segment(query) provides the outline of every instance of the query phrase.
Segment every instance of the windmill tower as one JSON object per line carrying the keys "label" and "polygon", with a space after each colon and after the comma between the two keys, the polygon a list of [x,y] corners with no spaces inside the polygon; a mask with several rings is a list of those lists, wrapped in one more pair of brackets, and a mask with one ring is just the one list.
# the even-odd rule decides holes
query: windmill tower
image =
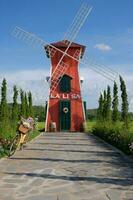
{"label": "windmill tower", "polygon": [[82,60],[85,50],[85,46],[78,44],[73,42],[82,26],[90,13],[92,9],[85,1],[81,6],[67,32],[62,40],[58,42],[49,44],[42,39],[33,34],[26,31],[18,27],[15,28],[13,32],[13,36],[20,39],[33,46],[41,47],[44,52],[44,46],[47,57],[51,59],[51,74],[49,80],[48,79],[49,85],[49,97],[47,107],[47,114],[46,118],[45,131],[50,131],[52,123],[56,124],[57,131],[82,131],[85,120],[85,116],[83,102],[81,94],[80,82],[79,78],[78,67],[79,63],[85,66],[106,78],[112,81],[114,81],[118,75],[118,73],[111,69],[107,67],[96,62],[88,56],[84,56]]}
{"label": "windmill tower", "polygon": [[[79,131],[83,130],[84,123],[85,121],[85,117],[82,98],[81,93],[80,84],[80,80],[78,70],[78,61],[66,55],[63,59],[55,73],[55,69],[58,63],[61,58],[62,54],[62,53],[58,51],[54,54],[55,55],[51,57],[50,56],[52,69],[51,70],[51,74],[53,74],[51,81],[50,90],[49,101],[47,110],[46,123],[46,131],[50,131],[51,125],[52,122],[56,123],[57,131]],[[85,46],[79,44],[73,43],[72,43],[67,52],[70,55],[78,59],[82,58],[83,55],[85,50]],[[52,43],[51,45],[65,52],[65,51],[67,47],[67,43],[69,43],[69,41],[59,41],[61,42]],[[45,46],[47,57],[49,57],[49,46]]]}

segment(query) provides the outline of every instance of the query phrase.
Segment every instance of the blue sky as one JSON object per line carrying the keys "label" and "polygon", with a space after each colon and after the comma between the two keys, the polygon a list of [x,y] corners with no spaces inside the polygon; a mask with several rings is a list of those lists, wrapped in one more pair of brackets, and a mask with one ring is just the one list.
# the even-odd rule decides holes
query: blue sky
{"label": "blue sky", "polygon": [[[39,91],[38,86],[42,85],[41,92],[44,88],[43,81],[48,73],[50,64],[45,55],[40,49],[35,49],[12,37],[11,32],[15,26],[19,26],[38,35],[48,42],[53,42],[62,39],[64,34],[71,23],[77,11],[81,4],[82,0],[4,0],[0,0],[0,63],[1,79],[4,75],[9,80],[10,88],[16,81],[19,86],[17,77],[24,75],[21,78],[24,87],[32,90],[36,90],[34,88]],[[133,6],[133,0],[88,0],[89,4],[93,6],[93,9],[75,41],[87,46],[87,54],[96,59],[99,63],[103,63],[122,74],[127,82],[128,86],[129,95],[132,99],[133,67],[133,14],[132,10]],[[85,76],[86,80],[83,90],[84,91],[85,99],[88,101],[89,107],[95,107],[97,104],[97,98],[99,93],[109,82],[93,73],[87,68],[83,68],[81,65],[81,75]],[[87,84],[91,87],[87,94]],[[26,75],[31,76],[28,81],[28,76],[25,80]],[[97,83],[101,80],[101,86]],[[42,82],[38,82],[40,79]],[[43,95],[42,100],[43,102]]]}

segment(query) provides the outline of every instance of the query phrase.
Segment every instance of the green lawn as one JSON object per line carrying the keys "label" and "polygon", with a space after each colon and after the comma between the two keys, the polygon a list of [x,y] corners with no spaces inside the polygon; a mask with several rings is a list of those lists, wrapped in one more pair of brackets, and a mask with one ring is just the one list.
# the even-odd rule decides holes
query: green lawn
{"label": "green lawn", "polygon": [[96,123],[96,121],[87,121],[86,124],[86,131],[88,132],[92,132],[92,130]]}
{"label": "green lawn", "polygon": [[31,140],[40,134],[41,132],[38,131],[45,128],[45,123],[43,122],[38,122],[36,126],[36,130],[30,133],[29,138],[29,140]]}
{"label": "green lawn", "polygon": [[38,122],[36,127],[38,131],[39,130],[46,128],[45,127],[45,122]]}
{"label": "green lawn", "polygon": [[[96,123],[96,121],[89,121],[89,119],[86,123],[87,129],[86,127],[87,132],[91,132]],[[132,120],[129,124],[129,132],[132,132],[133,134],[133,122]],[[120,127],[124,126],[123,125],[123,122],[119,122],[119,124],[116,124]]]}

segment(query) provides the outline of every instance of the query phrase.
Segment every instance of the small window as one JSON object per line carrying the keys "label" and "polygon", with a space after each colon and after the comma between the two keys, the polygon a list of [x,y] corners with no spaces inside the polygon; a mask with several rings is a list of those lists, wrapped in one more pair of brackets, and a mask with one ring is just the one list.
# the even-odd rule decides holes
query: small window
{"label": "small window", "polygon": [[67,75],[64,75],[61,80],[59,85],[60,87],[60,91],[63,92],[71,92],[71,80],[72,78]]}

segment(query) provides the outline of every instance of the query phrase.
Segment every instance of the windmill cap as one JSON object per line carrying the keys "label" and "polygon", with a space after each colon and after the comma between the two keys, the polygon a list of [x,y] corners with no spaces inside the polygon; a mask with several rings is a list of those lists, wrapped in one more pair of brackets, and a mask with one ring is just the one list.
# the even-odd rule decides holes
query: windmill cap
{"label": "windmill cap", "polygon": [[[63,40],[55,43],[51,43],[51,45],[56,47],[59,48],[67,48],[70,43],[71,42],[67,40]],[[83,57],[85,50],[86,47],[83,45],[76,43],[72,42],[70,46],[70,48],[76,48],[74,49],[79,48],[81,48],[82,49],[81,54],[81,59]],[[51,57],[49,55],[48,47],[50,46],[48,44],[46,47],[45,45],[45,49],[46,51],[47,57]]]}

